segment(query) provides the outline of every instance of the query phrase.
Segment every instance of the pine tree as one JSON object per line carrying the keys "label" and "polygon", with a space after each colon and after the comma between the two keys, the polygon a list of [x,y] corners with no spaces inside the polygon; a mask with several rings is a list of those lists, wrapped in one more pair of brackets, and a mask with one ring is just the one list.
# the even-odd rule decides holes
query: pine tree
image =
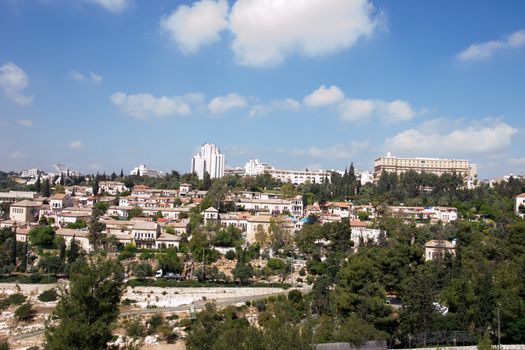
{"label": "pine tree", "polygon": [[35,191],[39,193],[40,193],[42,185],[40,176],[38,176],[36,181],[35,184]]}
{"label": "pine tree", "polygon": [[42,196],[45,197],[49,197],[51,196],[50,181],[49,179],[46,179],[43,186],[42,192]]}
{"label": "pine tree", "polygon": [[122,265],[117,261],[98,256],[89,260],[79,260],[70,267],[70,281],[69,288],[62,290],[60,299],[53,314],[60,322],[55,326],[48,326],[46,330],[46,350],[78,349],[83,350],[91,349],[95,350],[107,348],[107,342],[111,340],[112,332],[119,314],[119,303],[125,287],[123,282],[124,272]]}
{"label": "pine tree", "polygon": [[99,191],[99,177],[98,174],[95,178],[93,188],[93,195],[98,195]]}
{"label": "pine tree", "polygon": [[124,178],[123,168],[122,170],[121,168],[120,177],[121,179]]}
{"label": "pine tree", "polygon": [[70,243],[70,246],[68,251],[67,252],[67,260],[68,264],[71,264],[75,262],[79,256],[80,254],[80,248],[75,238],[76,237],[73,237]]}

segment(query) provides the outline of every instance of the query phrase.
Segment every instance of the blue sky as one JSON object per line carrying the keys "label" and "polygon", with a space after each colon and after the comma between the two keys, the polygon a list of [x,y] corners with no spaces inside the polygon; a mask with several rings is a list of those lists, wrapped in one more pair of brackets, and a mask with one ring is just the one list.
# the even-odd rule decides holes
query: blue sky
{"label": "blue sky", "polygon": [[33,167],[51,170],[51,163],[62,162],[84,172],[128,171],[140,162],[159,170],[189,171],[191,157],[203,142],[216,143],[226,155],[227,166],[241,166],[252,157],[282,168],[305,168],[342,169],[352,161],[360,169],[373,169],[373,159],[390,151],[395,155],[465,158],[477,163],[479,176],[485,178],[511,173],[525,173],[525,1],[475,1],[257,0],[217,1],[117,0],[0,0],[0,170],[16,170]]}

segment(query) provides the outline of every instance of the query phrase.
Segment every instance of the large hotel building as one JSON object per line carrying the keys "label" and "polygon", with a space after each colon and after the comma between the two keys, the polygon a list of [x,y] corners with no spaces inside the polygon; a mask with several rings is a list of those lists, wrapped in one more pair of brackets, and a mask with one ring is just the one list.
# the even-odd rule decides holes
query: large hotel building
{"label": "large hotel building", "polygon": [[455,173],[463,176],[468,187],[472,187],[477,173],[477,169],[475,164],[470,164],[468,160],[436,158],[409,158],[392,156],[390,152],[385,156],[380,157],[375,160],[374,169],[374,182],[377,182],[383,170],[389,172],[395,172],[398,174],[412,170],[419,173],[424,172],[440,175],[446,173]]}

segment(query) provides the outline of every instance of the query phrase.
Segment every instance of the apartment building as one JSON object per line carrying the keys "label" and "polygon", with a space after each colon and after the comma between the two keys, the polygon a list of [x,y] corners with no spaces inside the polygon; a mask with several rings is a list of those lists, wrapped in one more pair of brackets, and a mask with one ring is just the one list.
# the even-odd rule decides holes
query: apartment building
{"label": "apartment building", "polygon": [[468,160],[437,158],[415,158],[399,157],[393,156],[390,152],[385,156],[380,157],[375,160],[374,169],[374,182],[378,181],[380,176],[383,171],[392,172],[399,174],[409,171],[415,171],[419,173],[425,172],[440,175],[447,173],[455,173],[462,176],[465,180],[468,187],[473,187],[476,176],[477,169],[475,164],[471,164]]}
{"label": "apartment building", "polygon": [[225,158],[224,154],[222,154],[217,146],[213,144],[206,143],[202,145],[199,153],[192,158],[191,169],[191,173],[196,173],[201,181],[204,177],[205,172],[209,172],[210,178],[220,178],[224,176],[224,168]]}

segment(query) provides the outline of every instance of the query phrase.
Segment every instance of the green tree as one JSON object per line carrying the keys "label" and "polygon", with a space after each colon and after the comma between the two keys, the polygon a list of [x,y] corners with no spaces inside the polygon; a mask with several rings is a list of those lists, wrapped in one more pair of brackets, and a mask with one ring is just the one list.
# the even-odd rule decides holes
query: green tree
{"label": "green tree", "polygon": [[172,273],[180,273],[182,270],[182,264],[179,258],[175,249],[169,249],[165,252],[157,255],[158,267],[165,273],[171,272]]}
{"label": "green tree", "polygon": [[46,350],[71,350],[106,349],[106,344],[111,338],[111,333],[117,319],[119,312],[118,308],[124,288],[124,273],[122,265],[118,261],[106,259],[100,255],[87,260],[78,260],[70,267],[70,284],[68,289],[62,289],[60,299],[54,312],[54,316],[58,318],[59,322],[56,326],[47,325],[46,332]]}
{"label": "green tree", "polygon": [[39,226],[31,229],[28,234],[30,243],[33,245],[49,248],[53,246],[55,235],[55,231],[51,227],[47,226]]}
{"label": "green tree", "polygon": [[44,182],[44,183],[42,187],[42,192],[41,192],[43,197],[50,197],[51,195],[50,181],[48,177]]}
{"label": "green tree", "polygon": [[14,315],[17,320],[24,321],[29,321],[34,318],[35,312],[30,303],[25,303],[18,307],[15,311]]}

